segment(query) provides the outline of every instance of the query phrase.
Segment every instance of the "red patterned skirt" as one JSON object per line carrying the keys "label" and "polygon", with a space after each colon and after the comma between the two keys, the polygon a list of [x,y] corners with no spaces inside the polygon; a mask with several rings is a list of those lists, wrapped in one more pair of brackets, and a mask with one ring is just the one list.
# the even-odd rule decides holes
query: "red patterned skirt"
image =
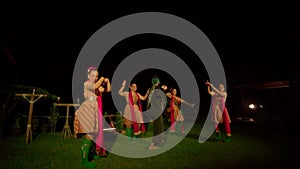
{"label": "red patterned skirt", "polygon": [[77,110],[75,113],[74,126],[75,137],[77,137],[78,134],[86,134],[93,139],[97,134],[98,132],[98,106],[97,101],[85,101]]}

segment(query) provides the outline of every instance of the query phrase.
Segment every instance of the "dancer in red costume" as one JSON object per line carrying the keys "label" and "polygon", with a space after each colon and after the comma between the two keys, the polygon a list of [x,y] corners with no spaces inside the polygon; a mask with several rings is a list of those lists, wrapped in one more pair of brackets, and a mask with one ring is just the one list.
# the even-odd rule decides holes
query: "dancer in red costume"
{"label": "dancer in red costume", "polygon": [[[212,111],[212,120],[214,121],[215,125],[215,132],[218,140],[221,139],[221,134],[219,128],[219,123],[224,123],[226,135],[224,142],[229,142],[231,138],[231,133],[230,124],[231,122],[229,114],[225,105],[227,94],[225,91],[224,85],[223,84],[219,84],[219,89],[218,89],[212,84],[208,81],[207,80],[205,84],[208,86],[208,92],[212,97],[212,106],[213,104]],[[213,91],[211,89],[212,87]]]}
{"label": "dancer in red costume", "polygon": [[130,85],[130,92],[124,92],[124,88],[126,84],[126,80],[124,80],[120,89],[119,92],[120,95],[125,97],[127,102],[127,104],[124,111],[124,122],[126,126],[126,132],[129,141],[131,140],[132,132],[132,124],[133,126],[133,132],[134,136],[140,135],[141,133],[145,132],[145,128],[142,113],[142,109],[141,100],[146,100],[149,94],[149,90],[148,89],[147,93],[143,96],[137,92],[137,85],[133,83],[133,84]]}
{"label": "dancer in red costume", "polygon": [[194,104],[192,104],[184,100],[177,96],[177,91],[175,88],[171,88],[170,91],[172,92],[167,92],[166,95],[169,99],[169,108],[167,108],[167,112],[170,113],[171,130],[170,131],[172,134],[176,132],[177,133],[185,134],[184,133],[185,131],[183,123],[184,119],[183,113],[180,109],[181,103],[183,103],[191,107],[191,108],[194,107]]}
{"label": "dancer in red costume", "polygon": [[[92,141],[96,139],[96,146],[98,149],[98,153],[100,150],[105,153],[105,149],[100,149],[103,148],[103,141],[102,118],[102,92],[109,92],[111,87],[110,86],[110,82],[108,78],[100,77],[98,81],[98,71],[96,67],[89,67],[87,72],[88,74],[88,80],[84,82],[84,94],[85,100],[79,108],[75,113],[74,125],[75,137],[78,137],[83,134],[85,135],[85,138],[83,139],[81,148],[82,164],[83,167],[93,168],[97,167],[95,163],[89,161],[90,152],[95,143]],[[105,84],[106,88],[103,87]],[[94,157],[97,158],[97,156]]]}

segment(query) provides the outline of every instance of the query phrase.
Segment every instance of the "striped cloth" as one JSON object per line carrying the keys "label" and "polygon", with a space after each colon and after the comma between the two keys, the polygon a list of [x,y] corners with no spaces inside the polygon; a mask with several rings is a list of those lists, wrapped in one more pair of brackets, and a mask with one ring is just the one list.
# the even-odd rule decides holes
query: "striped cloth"
{"label": "striped cloth", "polygon": [[97,135],[98,131],[98,105],[96,100],[92,101],[88,100],[84,102],[83,103],[78,109],[75,113],[74,126],[75,137],[77,137],[77,134],[87,134],[92,140]]}

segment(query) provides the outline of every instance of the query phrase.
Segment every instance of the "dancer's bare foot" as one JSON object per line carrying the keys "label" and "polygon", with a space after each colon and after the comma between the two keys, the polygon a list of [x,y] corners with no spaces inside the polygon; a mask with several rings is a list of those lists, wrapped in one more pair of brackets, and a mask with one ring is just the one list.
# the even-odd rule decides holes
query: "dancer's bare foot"
{"label": "dancer's bare foot", "polygon": [[160,147],[155,146],[154,143],[151,143],[149,147],[149,151],[150,150],[158,149]]}
{"label": "dancer's bare foot", "polygon": [[143,133],[140,131],[136,132],[134,132],[134,135],[139,135]]}

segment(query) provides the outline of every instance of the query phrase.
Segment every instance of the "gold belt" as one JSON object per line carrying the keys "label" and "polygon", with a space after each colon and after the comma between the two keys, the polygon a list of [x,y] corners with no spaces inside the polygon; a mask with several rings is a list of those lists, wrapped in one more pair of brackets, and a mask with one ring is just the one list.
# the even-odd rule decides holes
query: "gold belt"
{"label": "gold belt", "polygon": [[97,101],[96,97],[87,97],[86,96],[85,101]]}

